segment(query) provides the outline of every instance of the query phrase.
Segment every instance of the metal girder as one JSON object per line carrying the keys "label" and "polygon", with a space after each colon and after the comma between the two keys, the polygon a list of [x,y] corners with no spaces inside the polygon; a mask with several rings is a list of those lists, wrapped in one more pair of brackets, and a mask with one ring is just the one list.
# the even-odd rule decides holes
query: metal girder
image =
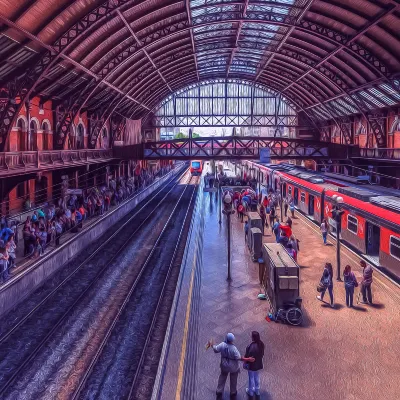
{"label": "metal girder", "polygon": [[[387,142],[386,121],[386,116],[383,110],[376,110],[372,111],[364,111],[363,115],[368,120],[369,127],[373,134],[375,138],[378,147],[382,148],[386,147]],[[358,104],[360,109],[369,110],[369,108],[366,104],[365,100],[357,94],[353,94],[352,99]],[[368,135],[371,132],[367,132]]]}
{"label": "metal girder", "polygon": [[249,0],[244,0],[243,7],[242,18],[238,24],[234,47],[233,47],[231,55],[229,61],[227,65],[227,74],[226,72],[227,77],[228,77],[233,60],[236,52],[238,48],[238,44],[239,38],[241,34],[243,23],[246,16],[249,3]]}
{"label": "metal girder", "polygon": [[71,125],[80,109],[81,108],[82,100],[86,95],[90,91],[96,86],[96,81],[92,79],[76,98],[74,95],[69,98],[66,105],[64,106],[65,112],[63,117],[56,129],[55,136],[54,145],[56,150],[62,150],[68,137],[70,133]]}
{"label": "metal girder", "polygon": [[[179,21],[154,32],[147,36],[143,40],[144,47],[152,46],[167,39],[171,39],[173,36],[192,29],[194,27],[199,28],[214,25],[223,22],[239,23],[242,19],[235,18],[235,15],[227,15],[226,13],[221,15],[217,14],[210,14],[199,17],[190,25],[188,21]],[[266,18],[269,23],[276,24],[301,30],[308,33],[318,36],[334,44],[343,44],[348,40],[347,36],[312,22],[302,21],[297,25],[292,21],[288,20],[289,17],[275,15],[276,18]],[[353,43],[350,47],[346,47],[346,51],[350,52],[357,57],[362,59],[368,64],[370,68],[386,78],[389,73],[387,68],[382,61],[375,57],[367,50],[359,45]],[[102,69],[102,73],[116,72],[141,50],[137,43],[122,51]],[[326,68],[321,68],[319,73],[323,75],[335,85],[339,87],[343,86],[342,80]],[[310,66],[312,62],[299,53],[295,53],[285,49],[281,49],[281,53],[277,53],[300,60]],[[245,22],[260,23],[266,23],[262,15],[252,13],[248,13]],[[257,19],[250,17],[259,17]],[[225,47],[223,43],[221,47]]]}
{"label": "metal girder", "polygon": [[[28,99],[37,85],[55,63],[61,58],[108,86],[115,91],[125,96],[122,90],[107,82],[69,57],[64,54],[79,35],[103,18],[108,16],[110,12],[116,8],[116,3],[119,7],[124,3],[128,2],[128,0],[122,0],[117,3],[111,0],[109,0],[84,17],[70,29],[52,46],[47,45],[37,37],[16,24],[4,16],[0,15],[0,21],[4,23],[11,28],[15,29],[26,37],[38,44],[45,49],[45,54],[39,55],[37,61],[33,62],[34,66],[28,69],[22,77],[16,78],[14,83],[7,88],[10,97],[7,103],[3,102],[0,106],[0,152],[4,149],[6,139],[10,131],[23,103]],[[21,99],[20,104],[15,102],[16,97]],[[128,97],[132,101],[136,102],[137,100]],[[144,104],[143,107],[149,109]]]}
{"label": "metal girder", "polygon": [[[276,52],[278,52],[286,42],[295,29],[297,24],[301,21],[311,6],[314,1],[315,0],[308,0],[301,12],[299,16],[296,18],[296,22],[295,25],[289,28],[288,31],[280,42],[276,49]],[[263,67],[262,67],[257,75],[255,80],[257,81],[262,73],[263,73],[273,59],[276,53],[273,53],[267,60]]]}
{"label": "metal girder", "polygon": [[115,141],[121,141],[123,138],[123,133],[126,127],[126,118],[124,118],[118,115],[115,115],[110,118],[111,136],[111,142],[112,146]]}
{"label": "metal girder", "polygon": [[[197,57],[194,39],[193,28],[191,28],[190,31],[191,42],[193,54],[194,61],[196,69],[197,76],[197,80],[200,81],[199,75],[199,71],[198,66]],[[188,19],[188,22],[189,26],[192,26],[191,17],[190,4],[190,0],[185,0],[185,6]]]}
{"label": "metal girder", "polygon": [[117,9],[117,13],[120,18],[136,42],[140,47],[142,51],[152,65],[153,67],[160,77],[164,82],[171,92],[172,92],[172,90],[167,81],[157,66],[154,62],[152,58],[144,47],[142,42],[139,39],[128,22],[127,21],[119,9]]}
{"label": "metal girder", "polygon": [[[354,41],[364,34],[378,23],[385,17],[390,14],[400,6],[390,5],[389,4],[388,8],[381,13],[375,18],[372,21],[368,22],[364,28],[351,38],[342,43],[334,50],[321,59],[317,64],[309,69],[300,76],[294,81],[282,90],[284,92],[289,88],[295,83],[304,78],[308,75],[313,71],[322,72],[325,76],[327,69],[322,65],[328,61],[338,53],[349,46],[358,53],[360,53],[360,49],[358,44],[354,43]],[[330,72],[333,81],[338,83],[340,88],[343,84],[345,86],[342,90],[347,90],[347,87],[341,78]],[[384,66],[380,66],[378,63],[380,74],[386,77],[389,73],[388,69]],[[372,56],[369,52],[368,57]]]}
{"label": "metal girder", "polygon": [[[260,149],[265,148],[271,148],[271,158],[282,159],[332,159],[336,158],[343,159],[347,159],[347,147],[343,145],[339,145],[331,143],[298,139],[267,138],[253,137],[242,137],[232,136],[230,137],[202,138],[190,139],[181,139],[166,141],[144,143],[144,159],[151,159],[255,159],[259,158]],[[129,146],[122,151],[130,152]]]}

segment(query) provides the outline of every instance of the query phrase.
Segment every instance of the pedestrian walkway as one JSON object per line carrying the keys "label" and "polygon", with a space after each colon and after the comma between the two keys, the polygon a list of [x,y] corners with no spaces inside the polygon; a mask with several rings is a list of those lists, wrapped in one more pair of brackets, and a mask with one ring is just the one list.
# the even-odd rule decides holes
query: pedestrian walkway
{"label": "pedestrian walkway", "polygon": [[[218,343],[223,340],[227,332],[232,332],[236,337],[236,345],[242,353],[251,341],[251,330],[258,330],[266,346],[264,369],[261,374],[262,388],[262,399],[284,400],[339,399],[357,400],[398,399],[398,361],[400,357],[399,335],[400,317],[399,309],[400,293],[395,286],[375,272],[373,287],[375,304],[371,306],[357,305],[353,310],[346,307],[343,283],[334,281],[335,308],[316,300],[316,288],[321,276],[324,263],[328,261],[335,265],[336,249],[334,245],[324,246],[318,228],[299,215],[293,222],[293,232],[300,241],[300,252],[297,260],[301,268],[300,292],[303,299],[304,323],[300,328],[265,321],[269,306],[267,301],[258,300],[258,264],[252,262],[244,241],[243,224],[234,216],[232,220],[232,282],[227,282],[227,256],[226,221],[224,216],[221,226],[218,222],[218,201],[215,194],[204,193],[203,211],[205,215],[204,238],[201,271],[200,296],[189,299],[181,294],[180,305],[185,312],[179,312],[173,331],[160,399],[208,400],[214,399],[219,370],[220,356],[204,348],[209,338]],[[359,279],[361,275],[357,256],[344,249],[342,253],[342,269],[349,262]],[[242,370],[239,377],[237,400],[246,399],[247,372]],[[190,312],[198,312],[198,324],[189,324]],[[267,229],[263,242],[273,242],[275,237]],[[194,383],[187,387],[188,374],[194,374]],[[198,354],[195,362],[184,355]],[[230,398],[226,384],[224,400]],[[195,353],[189,351],[191,344],[197,348]],[[194,364],[192,369],[186,369],[188,363]]]}

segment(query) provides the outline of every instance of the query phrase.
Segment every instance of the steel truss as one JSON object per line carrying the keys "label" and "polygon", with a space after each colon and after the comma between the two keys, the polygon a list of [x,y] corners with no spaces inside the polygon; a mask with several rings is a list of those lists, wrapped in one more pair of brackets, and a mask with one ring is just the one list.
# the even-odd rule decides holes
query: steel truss
{"label": "steel truss", "polygon": [[[259,159],[261,148],[269,148],[271,152],[271,157],[277,159],[347,159],[347,146],[317,141],[310,141],[298,139],[284,139],[252,137],[241,138],[235,137],[219,137],[215,138],[209,138],[183,139],[158,142],[148,142],[143,144],[144,148],[144,159],[181,159],[185,160],[196,159]],[[129,147],[125,150],[129,152]]]}
{"label": "steel truss", "polygon": [[[194,79],[188,75],[186,80],[178,80],[184,71],[178,67],[176,72],[167,73],[159,67],[166,64],[163,59],[153,61],[152,51],[159,50],[166,43],[174,42],[175,37],[185,32],[190,36],[191,48],[184,48],[188,43],[178,44],[173,48],[177,51],[169,56],[175,60],[181,56],[193,56],[195,63],[194,73],[198,80],[205,77],[204,72],[212,74],[219,71],[233,75],[233,66],[238,67],[240,76],[245,74],[249,80],[251,74],[244,72],[248,68],[258,68],[259,81],[281,91],[287,89],[287,96],[305,109],[310,103],[309,94],[313,96],[311,103],[325,101],[330,98],[330,86],[335,87],[343,97],[352,89],[349,85],[328,61],[339,52],[349,54],[360,62],[369,72],[385,82],[393,77],[387,63],[356,41],[371,28],[377,25],[383,18],[399,8],[398,1],[392,1],[364,26],[354,29],[356,34],[349,36],[306,19],[303,12],[312,2],[302,2],[303,6],[284,4],[275,1],[263,2],[256,7],[247,7],[253,2],[246,0],[234,2],[215,1],[197,5],[192,9],[208,10],[193,17],[188,0],[184,4],[185,11],[173,18],[165,17],[148,25],[132,44],[116,43],[113,49],[105,53],[87,69],[67,56],[69,50],[83,37],[88,36],[100,25],[135,6],[131,0],[108,0],[80,19],[51,46],[41,42],[38,38],[1,16],[0,20],[43,48],[43,53],[29,60],[30,67],[23,75],[19,70],[0,90],[0,150],[4,149],[6,139],[22,106],[34,94],[37,87],[58,65],[61,60],[81,71],[83,76],[91,77],[76,100],[74,93],[65,99],[64,115],[56,135],[56,146],[61,148],[70,130],[71,122],[102,87],[106,85],[113,98],[112,105],[103,116],[103,124],[117,108],[135,114],[143,114],[165,95],[165,87],[172,91]],[[236,24],[234,45],[227,49],[225,44],[206,41],[201,44],[196,42],[196,32],[201,29],[227,23]],[[311,49],[293,44],[286,46],[287,39],[294,30],[316,36],[333,45],[334,49],[321,59]],[[280,27],[283,31],[278,33],[280,40],[272,39],[270,45],[240,39],[244,23],[255,25],[250,29],[258,33],[267,25]],[[133,68],[130,64],[141,51],[152,63],[151,68],[145,68],[131,78],[127,77],[115,87],[112,83],[126,66]],[[268,65],[274,56],[295,60],[295,66],[307,66],[306,70],[300,74],[288,67],[288,71]],[[379,146],[384,146],[385,132],[377,116],[367,112],[370,124]],[[267,63],[258,65],[252,57],[252,49],[266,52]],[[346,120],[335,119],[347,143],[351,137]],[[227,55],[227,62],[224,67],[207,56],[220,51]],[[296,12],[285,14],[269,10],[267,5],[286,8]],[[274,76],[261,73],[267,64],[269,73],[275,69]],[[149,107],[143,103],[156,92]],[[328,105],[329,113],[335,114],[334,106]],[[244,50],[247,56],[247,60],[238,56]],[[199,48],[207,57],[200,57]],[[161,79],[153,79],[154,72]],[[96,137],[97,127],[91,138]],[[97,107],[98,103],[94,102],[91,107]]]}

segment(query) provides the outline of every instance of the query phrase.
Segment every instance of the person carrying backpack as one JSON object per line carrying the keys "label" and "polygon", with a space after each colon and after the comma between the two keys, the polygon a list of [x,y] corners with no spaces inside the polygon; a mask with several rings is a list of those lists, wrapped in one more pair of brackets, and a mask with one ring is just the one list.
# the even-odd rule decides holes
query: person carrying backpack
{"label": "person carrying backpack", "polygon": [[322,302],[326,291],[327,290],[328,290],[330,298],[330,304],[333,309],[334,307],[333,286],[333,269],[331,264],[330,263],[326,263],[324,269],[318,288],[321,294],[315,297]]}
{"label": "person carrying backpack", "polygon": [[358,283],[356,278],[349,265],[346,265],[343,275],[344,277],[344,282],[346,294],[346,303],[347,307],[353,307],[353,300],[355,287],[358,287]]}

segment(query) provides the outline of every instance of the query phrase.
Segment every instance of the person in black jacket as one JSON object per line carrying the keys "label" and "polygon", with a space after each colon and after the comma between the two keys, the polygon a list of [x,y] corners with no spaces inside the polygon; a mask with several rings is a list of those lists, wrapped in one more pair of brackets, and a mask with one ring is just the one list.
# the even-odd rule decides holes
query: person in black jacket
{"label": "person in black jacket", "polygon": [[246,363],[245,367],[248,371],[248,388],[246,388],[246,392],[249,398],[251,398],[255,395],[257,400],[260,399],[260,379],[259,372],[263,367],[263,363],[264,349],[265,347],[263,342],[261,341],[259,332],[253,330],[252,335],[252,342],[247,346],[246,351],[245,358],[249,357],[254,358],[254,362],[250,363]]}

